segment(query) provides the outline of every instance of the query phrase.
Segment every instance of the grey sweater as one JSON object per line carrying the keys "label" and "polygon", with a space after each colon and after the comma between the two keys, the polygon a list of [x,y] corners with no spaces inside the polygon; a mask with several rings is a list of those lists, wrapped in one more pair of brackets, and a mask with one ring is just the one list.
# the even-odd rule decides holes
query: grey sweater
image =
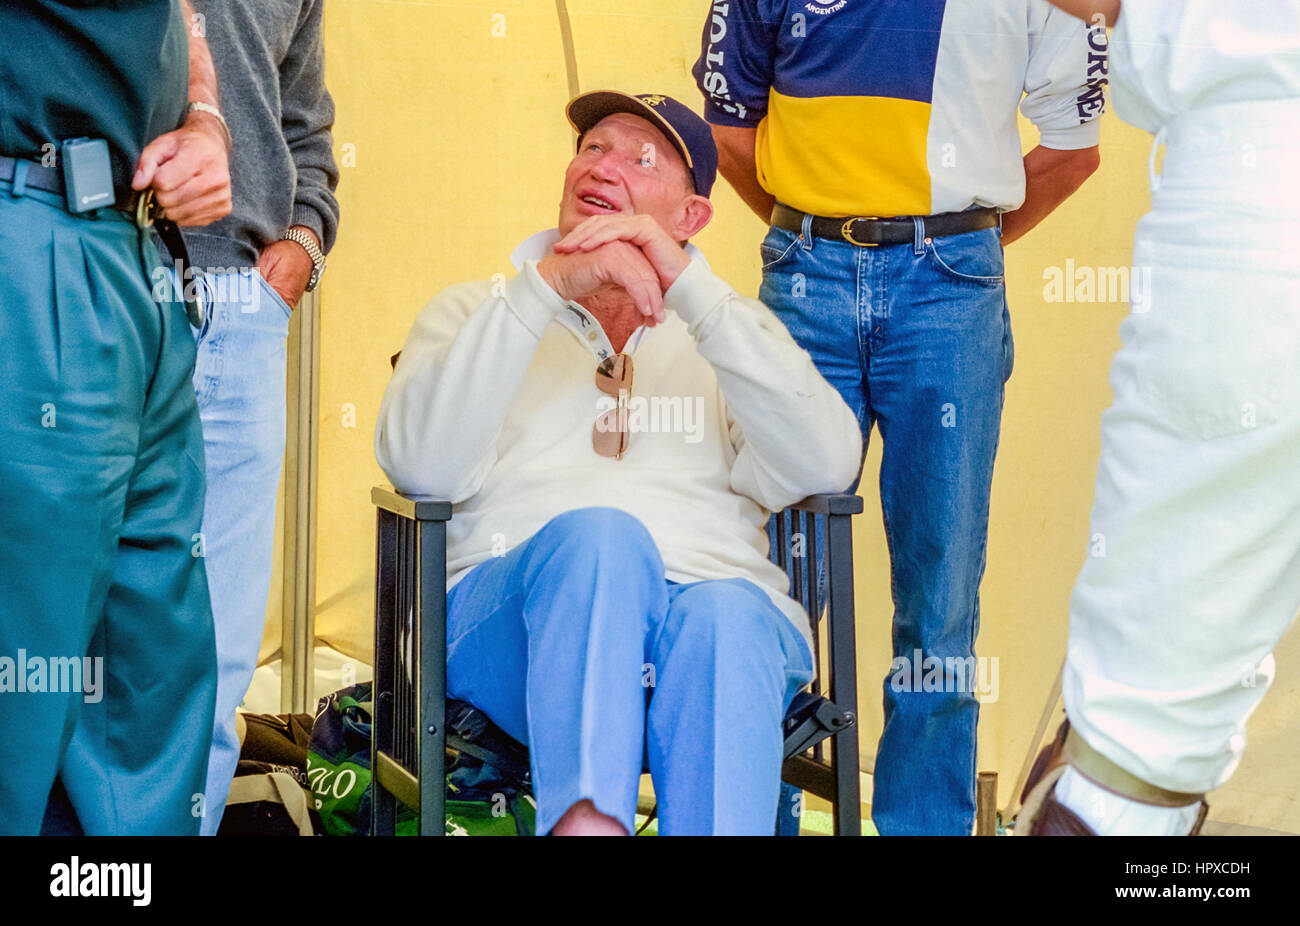
{"label": "grey sweater", "polygon": [[193,265],[210,270],[247,267],[255,264],[261,250],[282,237],[289,227],[297,224],[314,230],[327,252],[335,240],[340,210],[333,192],[340,176],[332,154],[333,101],[324,85],[324,59],[321,24],[323,0],[192,0],[212,53],[218,79],[221,108],[234,138],[230,165],[233,199],[232,214],[215,224],[183,231]]}

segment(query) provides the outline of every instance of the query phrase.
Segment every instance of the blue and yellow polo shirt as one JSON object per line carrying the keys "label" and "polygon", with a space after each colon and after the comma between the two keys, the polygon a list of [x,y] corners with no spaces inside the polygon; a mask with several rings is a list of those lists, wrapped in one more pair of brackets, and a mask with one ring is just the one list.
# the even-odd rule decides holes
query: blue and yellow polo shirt
{"label": "blue and yellow polo shirt", "polygon": [[1011,211],[1023,204],[1025,184],[1016,107],[1038,127],[1044,147],[1073,150],[1097,145],[1107,79],[1106,34],[1042,0],[717,0],[711,3],[693,73],[706,99],[705,116],[711,123],[757,128],[756,155],[759,182],[783,204],[817,215],[909,215],[959,211],[976,204]]}

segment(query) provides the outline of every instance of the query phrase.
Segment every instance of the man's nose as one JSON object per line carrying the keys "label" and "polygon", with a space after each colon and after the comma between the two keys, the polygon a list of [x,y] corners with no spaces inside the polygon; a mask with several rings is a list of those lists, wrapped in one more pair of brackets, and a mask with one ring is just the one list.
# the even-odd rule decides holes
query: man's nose
{"label": "man's nose", "polygon": [[590,172],[594,178],[609,182],[618,178],[618,164],[616,151],[607,151],[599,157],[591,167]]}

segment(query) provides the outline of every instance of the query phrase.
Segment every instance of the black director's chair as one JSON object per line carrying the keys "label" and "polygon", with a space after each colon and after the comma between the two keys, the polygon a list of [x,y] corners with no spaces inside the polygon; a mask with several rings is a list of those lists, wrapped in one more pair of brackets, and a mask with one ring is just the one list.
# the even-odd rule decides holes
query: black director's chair
{"label": "black director's chair", "polygon": [[[504,733],[473,705],[445,697],[446,523],[452,515],[450,502],[407,497],[386,486],[373,487],[371,497],[378,510],[372,764],[374,788],[372,828],[375,835],[393,835],[397,800],[418,813],[421,835],[442,835],[445,831],[444,802],[448,761],[461,752],[489,764],[526,791],[530,790],[528,749]],[[772,558],[790,576],[792,593],[813,618],[815,678],[809,688],[797,695],[785,717],[784,782],[832,802],[835,835],[861,834],[857,726],[851,516],[862,512],[862,499],[852,495],[816,495],[788,508],[779,520]],[[826,538],[827,620],[820,622],[816,545],[819,537]],[[787,556],[790,537],[802,534],[805,556]],[[822,673],[822,637],[827,641],[827,673]],[[826,739],[830,740],[829,761],[824,753]]]}

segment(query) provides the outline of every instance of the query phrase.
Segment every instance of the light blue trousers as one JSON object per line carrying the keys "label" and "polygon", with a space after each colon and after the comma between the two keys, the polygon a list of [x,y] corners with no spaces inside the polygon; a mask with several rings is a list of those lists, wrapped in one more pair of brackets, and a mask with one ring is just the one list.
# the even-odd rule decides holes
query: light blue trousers
{"label": "light blue trousers", "polygon": [[776,824],[782,757],[782,718],[795,693],[812,678],[811,655],[802,637],[762,590],[743,578],[671,584],[653,539],[638,519],[612,508],[585,508],[561,514],[509,554],[480,564],[450,591],[448,603],[448,693],[485,711],[504,731],[529,746],[539,834],[549,833],[570,806],[585,798],[632,831],[641,771],[648,766],[658,802],[659,830],[662,835],[772,835]]}
{"label": "light blue trousers", "polygon": [[240,752],[234,718],[252,680],[262,639],[273,563],[277,487],[281,476],[286,430],[286,339],[291,310],[252,267],[237,273],[202,273],[196,280],[206,313],[203,329],[192,329],[198,348],[192,383],[201,418],[208,479],[202,519],[203,555],[210,590],[218,669],[215,721],[207,776],[201,833],[210,836],[217,833]]}

